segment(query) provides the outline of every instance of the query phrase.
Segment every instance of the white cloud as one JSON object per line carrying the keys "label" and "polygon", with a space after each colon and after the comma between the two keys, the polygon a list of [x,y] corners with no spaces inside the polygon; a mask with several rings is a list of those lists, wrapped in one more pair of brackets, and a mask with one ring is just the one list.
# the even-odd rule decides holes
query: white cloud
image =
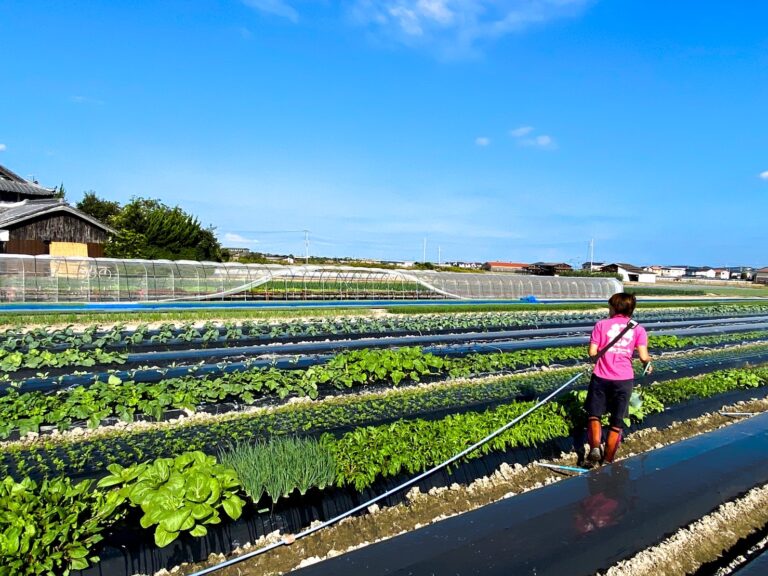
{"label": "white cloud", "polygon": [[510,135],[515,138],[519,146],[546,149],[557,149],[557,144],[552,136],[544,134],[533,136],[534,128],[530,126],[523,126],[510,131]]}
{"label": "white cloud", "polygon": [[101,100],[92,98],[80,95],[70,96],[70,101],[76,104],[87,105],[102,105],[105,103]]}
{"label": "white cloud", "polygon": [[490,143],[490,138],[486,137],[477,137],[475,140],[475,144],[478,146],[482,147],[486,147],[491,144]]}
{"label": "white cloud", "polygon": [[454,18],[454,12],[447,6],[448,2],[444,0],[418,0],[417,5],[421,13],[427,18],[431,19],[444,25],[450,24]]}
{"label": "white cloud", "polygon": [[235,247],[240,247],[238,245],[251,244],[251,245],[260,243],[255,239],[251,239],[247,238],[235,233],[225,233],[223,237],[223,242],[227,245],[236,245]]}
{"label": "white cloud", "polygon": [[529,126],[522,126],[517,128],[510,131],[510,134],[512,137],[519,138],[527,135],[533,131],[533,127]]}
{"label": "white cloud", "polygon": [[397,20],[402,32],[409,36],[420,36],[423,34],[423,30],[420,24],[418,15],[412,10],[399,6],[397,6],[389,9],[390,16]]}
{"label": "white cloud", "polygon": [[6,151],[7,150],[7,146],[4,144],[0,143],[0,152]]}
{"label": "white cloud", "polygon": [[[768,180],[768,170],[766,170],[759,174],[759,177],[764,180]],[[0,144],[0,150],[4,149]]]}
{"label": "white cloud", "polygon": [[284,0],[242,0],[245,5],[256,10],[277,16],[285,18],[295,23],[299,20],[299,15],[295,8]]}
{"label": "white cloud", "polygon": [[[408,45],[422,45],[435,46],[446,55],[459,55],[473,52],[476,43],[495,39],[513,33],[520,32],[532,26],[560,18],[577,16],[592,0],[353,0],[351,4],[351,16],[357,24],[374,29],[383,36]],[[270,0],[243,0],[247,2],[266,2]]]}
{"label": "white cloud", "polygon": [[538,148],[543,149],[553,149],[557,148],[556,143],[552,137],[548,135],[539,135],[532,138],[519,140],[519,144],[522,146]]}

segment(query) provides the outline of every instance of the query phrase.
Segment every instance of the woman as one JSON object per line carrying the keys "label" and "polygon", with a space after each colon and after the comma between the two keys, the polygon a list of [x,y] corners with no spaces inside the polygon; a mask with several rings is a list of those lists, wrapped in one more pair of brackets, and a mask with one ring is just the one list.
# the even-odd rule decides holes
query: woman
{"label": "woman", "polygon": [[[647,334],[644,328],[636,324],[626,329],[636,306],[636,299],[633,294],[616,293],[609,300],[609,318],[597,322],[592,332],[589,348],[589,355],[592,360],[597,360],[590,383],[584,409],[588,412],[588,439],[590,450],[587,459],[588,464],[613,463],[623,431],[623,421],[626,416],[634,382],[634,373],[632,365],[633,352],[637,349],[640,360],[646,365],[647,373],[652,372],[647,346]],[[601,418],[606,412],[610,413],[610,426],[604,448],[601,446],[602,434]],[[615,343],[611,344],[618,335],[622,335]]]}

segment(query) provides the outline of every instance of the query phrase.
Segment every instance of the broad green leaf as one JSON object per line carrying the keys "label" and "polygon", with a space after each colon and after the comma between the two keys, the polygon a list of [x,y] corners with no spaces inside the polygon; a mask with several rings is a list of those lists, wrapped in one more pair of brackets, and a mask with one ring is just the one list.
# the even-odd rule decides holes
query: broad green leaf
{"label": "broad green leaf", "polygon": [[160,526],[158,526],[155,531],[154,536],[154,540],[156,545],[161,548],[166,546],[172,542],[178,537],[179,533],[177,532],[171,532],[167,531]]}
{"label": "broad green leaf", "polygon": [[226,499],[222,501],[222,506],[229,517],[236,521],[241,515],[245,502],[241,498],[236,495],[231,495]]}
{"label": "broad green leaf", "polygon": [[169,532],[177,532],[182,529],[183,525],[191,515],[191,510],[188,508],[178,510],[166,511],[159,516],[160,520],[160,527]]}

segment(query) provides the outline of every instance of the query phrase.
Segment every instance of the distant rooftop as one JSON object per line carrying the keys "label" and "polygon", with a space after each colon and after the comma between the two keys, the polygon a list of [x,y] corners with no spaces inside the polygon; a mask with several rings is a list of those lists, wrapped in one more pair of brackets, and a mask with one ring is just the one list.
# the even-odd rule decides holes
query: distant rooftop
{"label": "distant rooftop", "polygon": [[14,203],[4,203],[0,202],[0,228],[5,228],[13,226],[21,222],[46,214],[53,212],[66,212],[89,222],[95,226],[104,230],[110,233],[115,233],[113,229],[87,214],[69,205],[63,199],[45,198],[44,199],[30,200],[29,199]]}
{"label": "distant rooftop", "polygon": [[0,164],[0,192],[7,192],[19,194],[35,196],[43,198],[51,198],[56,190],[43,187],[35,182],[30,182],[24,179]]}

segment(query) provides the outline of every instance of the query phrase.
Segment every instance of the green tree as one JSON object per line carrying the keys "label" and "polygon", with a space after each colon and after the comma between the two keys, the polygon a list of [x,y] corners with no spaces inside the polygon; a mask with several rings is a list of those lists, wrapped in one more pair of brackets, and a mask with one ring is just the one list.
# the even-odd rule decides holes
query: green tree
{"label": "green tree", "polygon": [[[76,208],[102,222],[106,224],[110,224],[112,219],[120,214],[121,208],[118,202],[99,199],[94,191],[87,191],[81,201],[76,204]],[[64,190],[62,185],[61,190]]]}
{"label": "green tree", "polygon": [[210,260],[221,261],[221,246],[216,238],[212,227],[204,228],[197,218],[176,207],[172,208],[155,199],[134,197],[109,221],[119,233],[107,243],[106,252],[109,257],[127,258]]}
{"label": "green tree", "polygon": [[66,191],[62,182],[59,186],[54,188],[53,198],[65,200],[66,198]]}

